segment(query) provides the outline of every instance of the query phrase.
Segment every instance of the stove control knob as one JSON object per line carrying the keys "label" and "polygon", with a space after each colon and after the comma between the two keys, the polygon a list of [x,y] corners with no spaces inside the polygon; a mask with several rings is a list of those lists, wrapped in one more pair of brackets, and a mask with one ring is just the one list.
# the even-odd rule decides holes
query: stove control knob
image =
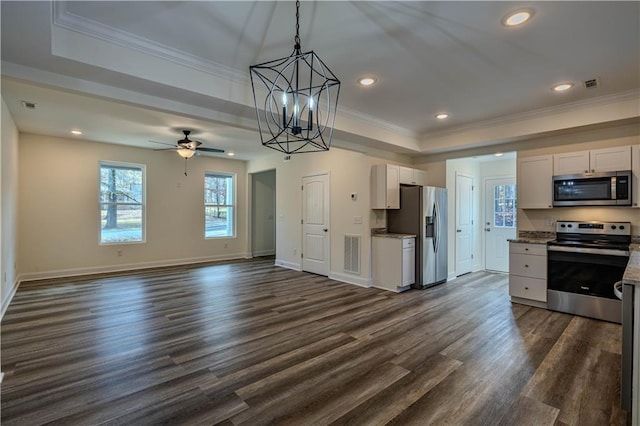
{"label": "stove control knob", "polygon": [[562,227],[560,228],[564,228],[567,226],[564,224],[559,225]]}
{"label": "stove control knob", "polygon": [[[615,230],[617,228],[616,225],[612,225],[611,228],[613,230]],[[621,229],[624,229],[622,226]]]}
{"label": "stove control knob", "polygon": [[624,225],[620,225],[619,228],[620,230],[624,230],[625,229]]}
{"label": "stove control knob", "polygon": [[566,225],[570,228],[572,228],[572,224],[570,224]]}

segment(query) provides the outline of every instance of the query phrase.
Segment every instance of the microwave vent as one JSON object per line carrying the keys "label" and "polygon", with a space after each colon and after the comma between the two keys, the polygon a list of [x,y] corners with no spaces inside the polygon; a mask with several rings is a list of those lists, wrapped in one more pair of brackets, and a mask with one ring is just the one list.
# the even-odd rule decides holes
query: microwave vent
{"label": "microwave vent", "polygon": [[598,87],[599,87],[599,79],[597,78],[592,78],[594,79],[585,80],[583,83],[585,88],[590,89],[594,89]]}

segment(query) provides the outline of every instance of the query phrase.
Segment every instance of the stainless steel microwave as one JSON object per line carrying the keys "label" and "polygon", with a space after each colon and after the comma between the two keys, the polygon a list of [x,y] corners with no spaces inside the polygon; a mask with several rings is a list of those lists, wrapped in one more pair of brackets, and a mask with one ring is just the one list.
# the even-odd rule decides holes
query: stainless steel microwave
{"label": "stainless steel microwave", "polygon": [[553,177],[553,206],[632,206],[631,193],[631,171],[619,171],[617,172],[610,172],[592,173],[569,175],[561,175]]}

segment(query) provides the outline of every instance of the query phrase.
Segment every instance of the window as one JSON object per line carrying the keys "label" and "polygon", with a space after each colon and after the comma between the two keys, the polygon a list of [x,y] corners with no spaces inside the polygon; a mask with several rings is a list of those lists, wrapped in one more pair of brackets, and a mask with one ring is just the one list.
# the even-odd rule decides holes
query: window
{"label": "window", "polygon": [[226,237],[234,237],[234,176],[229,174],[217,173],[205,173],[204,197],[205,215],[205,238]]}
{"label": "window", "polygon": [[508,184],[506,185],[494,185],[494,209],[493,226],[497,228],[516,228],[516,215],[517,211],[516,200],[516,184]]}
{"label": "window", "polygon": [[145,169],[143,165],[116,163],[100,162],[100,192],[99,196],[100,208],[100,244],[145,242],[144,227],[145,210],[144,205],[144,189]]}

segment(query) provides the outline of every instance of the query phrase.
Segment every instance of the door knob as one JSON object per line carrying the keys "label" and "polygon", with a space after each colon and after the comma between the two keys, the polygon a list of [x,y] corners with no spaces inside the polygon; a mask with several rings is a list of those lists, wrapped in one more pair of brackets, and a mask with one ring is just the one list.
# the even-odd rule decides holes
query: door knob
{"label": "door knob", "polygon": [[485,228],[486,233],[487,232],[490,232],[492,230],[489,228]]}
{"label": "door knob", "polygon": [[326,228],[324,228],[323,231],[326,232],[329,230]]}

